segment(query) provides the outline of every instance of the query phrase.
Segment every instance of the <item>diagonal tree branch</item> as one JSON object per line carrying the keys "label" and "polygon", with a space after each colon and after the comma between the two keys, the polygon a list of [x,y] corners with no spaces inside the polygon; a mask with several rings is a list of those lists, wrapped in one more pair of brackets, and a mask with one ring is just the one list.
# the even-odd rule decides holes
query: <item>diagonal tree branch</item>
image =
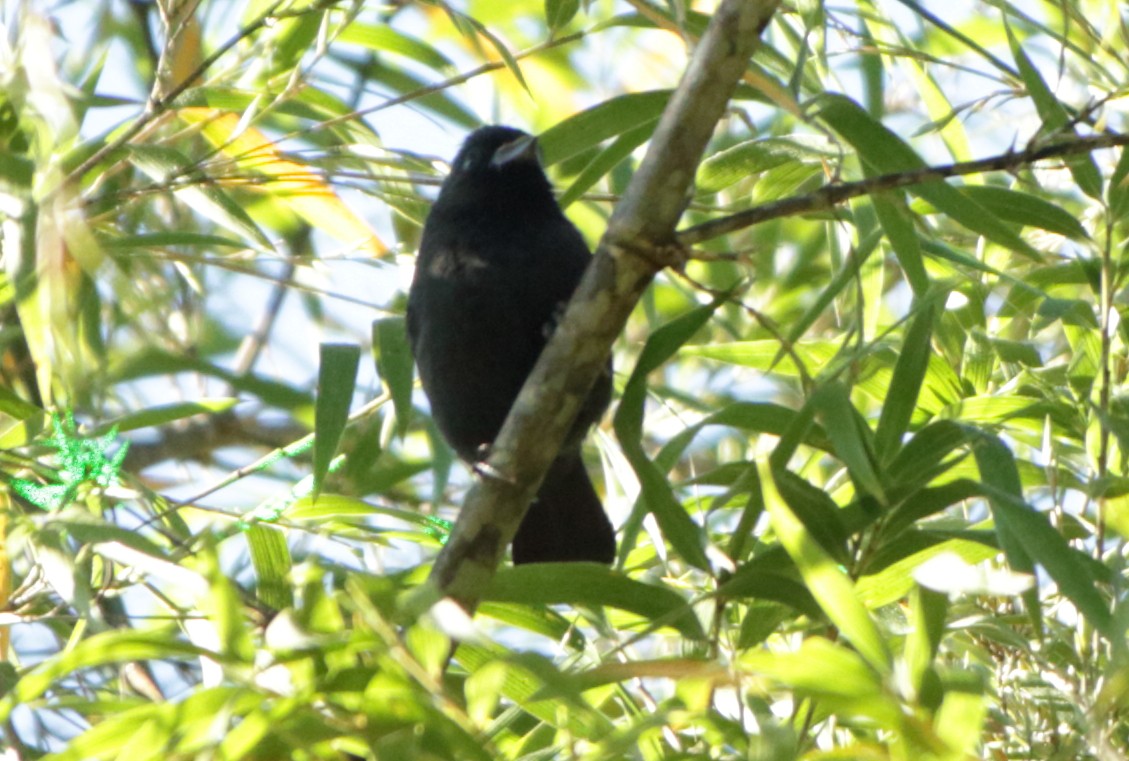
{"label": "diagonal tree branch", "polygon": [[687,69],[657,127],[644,160],[612,216],[596,254],[566,312],[515,403],[482,470],[484,477],[469,492],[449,541],[437,559],[429,581],[470,611],[476,608],[543,477],[608,356],[611,347],[644,290],[663,267],[681,260],[674,229],[688,201],[688,192],[702,154],[777,5],[777,0],[723,0],[694,52]]}
{"label": "diagonal tree branch", "polygon": [[859,181],[826,185],[809,194],[786,198],[712,220],[680,231],[676,237],[683,246],[690,246],[776,218],[831,209],[848,200],[882,191],[939,181],[954,177],[987,172],[1012,170],[1051,158],[1059,158],[1087,153],[1106,148],[1129,145],[1129,135],[1106,133],[1084,137],[1077,137],[1020,151],[1011,151],[982,159],[916,169],[872,177]]}

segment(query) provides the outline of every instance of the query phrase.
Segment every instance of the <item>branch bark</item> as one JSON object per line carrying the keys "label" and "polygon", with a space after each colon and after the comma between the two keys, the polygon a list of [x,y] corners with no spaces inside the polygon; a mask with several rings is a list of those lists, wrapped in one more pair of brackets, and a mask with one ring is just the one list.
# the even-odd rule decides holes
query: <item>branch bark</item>
{"label": "branch bark", "polygon": [[517,399],[481,471],[483,477],[469,492],[450,538],[434,565],[429,582],[470,612],[476,608],[543,477],[558,450],[634,306],[655,275],[668,264],[682,261],[674,230],[688,200],[688,191],[705,148],[779,0],[723,0],[692,56],[687,69],[657,127],[644,160],[613,213],[606,232],[585,275],[564,316]]}
{"label": "branch bark", "polygon": [[1073,138],[1020,151],[1011,151],[982,159],[937,166],[933,166],[871,177],[860,181],[830,184],[804,195],[786,198],[712,220],[680,231],[676,237],[683,246],[690,246],[776,218],[829,210],[851,199],[883,191],[942,181],[949,178],[995,171],[1009,171],[1044,160],[1088,153],[1102,149],[1129,145],[1129,135],[1108,133],[1097,135]]}

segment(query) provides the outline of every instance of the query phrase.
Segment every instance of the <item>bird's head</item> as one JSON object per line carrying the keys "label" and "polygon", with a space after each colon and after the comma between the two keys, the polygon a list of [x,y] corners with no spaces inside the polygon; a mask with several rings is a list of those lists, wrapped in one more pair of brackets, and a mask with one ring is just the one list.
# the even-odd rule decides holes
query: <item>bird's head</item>
{"label": "bird's head", "polygon": [[473,173],[527,171],[532,168],[541,173],[537,138],[519,130],[503,126],[488,126],[476,130],[465,140],[452,165],[452,173]]}
{"label": "bird's head", "polygon": [[478,214],[501,213],[534,217],[560,214],[550,183],[541,166],[536,137],[519,130],[502,126],[488,126],[476,130],[467,137],[451,165],[451,171],[442,186],[437,203],[447,213],[453,212]]}

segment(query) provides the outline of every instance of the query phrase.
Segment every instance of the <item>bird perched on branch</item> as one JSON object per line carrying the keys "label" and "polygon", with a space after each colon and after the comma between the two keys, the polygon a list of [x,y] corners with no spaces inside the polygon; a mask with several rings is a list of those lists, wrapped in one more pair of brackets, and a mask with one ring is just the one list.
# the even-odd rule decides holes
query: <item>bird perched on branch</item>
{"label": "bird perched on branch", "polygon": [[[493,126],[476,130],[463,142],[425,224],[409,296],[407,322],[410,344],[437,427],[461,459],[477,462],[494,440],[591,257],[582,236],[560,211],[539,161],[536,138],[513,128]],[[552,464],[513,541],[513,562],[590,561],[611,563],[615,554],[614,533],[580,457],[581,440],[609,404],[611,389],[610,370],[599,379],[583,405],[558,457]]]}

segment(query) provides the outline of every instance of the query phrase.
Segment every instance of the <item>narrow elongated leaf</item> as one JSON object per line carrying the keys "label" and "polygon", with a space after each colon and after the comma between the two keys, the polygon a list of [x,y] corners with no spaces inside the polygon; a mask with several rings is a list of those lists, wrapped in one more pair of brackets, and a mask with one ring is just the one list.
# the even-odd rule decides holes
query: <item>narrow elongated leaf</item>
{"label": "narrow elongated leaf", "polygon": [[[797,418],[796,411],[775,403],[761,402],[736,402],[710,414],[697,423],[682,430],[665,445],[655,460],[661,467],[673,467],[700,432],[711,426],[727,426],[751,433],[766,433],[778,436],[784,435]],[[830,452],[830,442],[821,427],[813,424],[805,433],[804,444]]]}
{"label": "narrow elongated leaf", "polygon": [[[924,168],[926,164],[908,144],[879,122],[873,119],[853,101],[841,95],[828,94],[822,96],[819,116],[850,143],[859,153],[870,175],[902,172]],[[1043,256],[981,206],[944,181],[935,181],[912,186],[907,190],[927,201],[961,225],[999,244],[1037,261],[1042,261]]]}
{"label": "narrow elongated leaf", "polygon": [[292,563],[284,532],[274,527],[257,523],[247,527],[246,534],[252,564],[256,577],[256,588],[258,599],[275,610],[281,610],[293,605],[293,596],[288,576]]}
{"label": "narrow elongated leaf", "polygon": [[555,31],[567,25],[573,18],[579,10],[580,5],[579,0],[545,0],[545,17],[550,30]]}
{"label": "narrow elongated leaf", "polygon": [[99,237],[99,243],[107,251],[139,249],[149,249],[170,246],[199,247],[204,249],[225,248],[246,249],[245,243],[235,239],[213,234],[202,234],[185,231],[163,231],[136,235],[104,235]]}
{"label": "narrow elongated leaf", "polygon": [[933,516],[949,507],[982,495],[982,491],[976,482],[962,478],[937,487],[924,488],[913,492],[904,499],[901,504],[890,513],[884,528],[885,533],[892,537],[919,521]]}
{"label": "narrow elongated leaf", "polygon": [[611,144],[601,151],[597,155],[580,173],[569,188],[557,199],[561,208],[566,208],[621,162],[650,137],[657,122],[657,119],[621,134]]}
{"label": "narrow elongated leaf", "polygon": [[700,356],[756,369],[794,377],[799,375],[794,358],[798,358],[804,365],[809,375],[814,375],[816,369],[824,366],[834,358],[840,348],[834,342],[818,340],[805,341],[792,346],[792,352],[781,354],[781,343],[773,338],[760,340],[732,342],[721,344],[704,344],[684,347],[679,353],[691,356]]}
{"label": "narrow elongated leaf", "polygon": [[[717,299],[710,304],[688,312],[656,330],[648,340],[626,386],[614,419],[614,428],[625,455],[639,478],[646,506],[653,512],[665,536],[686,561],[702,569],[709,569],[710,565],[703,548],[701,532],[675,497],[665,477],[647,456],[642,447],[642,424],[648,374],[668,359],[706,323],[723,300]],[[643,516],[634,513],[626,528],[622,551],[632,545]]]}
{"label": "narrow elongated leaf", "polygon": [[880,417],[875,435],[875,451],[880,462],[889,461],[901,447],[902,438],[908,429],[932,353],[931,340],[934,323],[937,317],[938,299],[930,299],[921,303],[918,311],[909,324]]}
{"label": "narrow elongated leaf", "polygon": [[[868,609],[874,610],[904,599],[915,587],[913,572],[928,560],[943,554],[953,554],[972,564],[998,557],[1000,552],[998,547],[965,539],[945,538],[941,535],[926,537],[930,541],[918,550],[919,544],[909,540],[919,538],[912,534],[908,534],[887,546],[888,552],[904,552],[905,556],[895,562],[889,563],[879,571],[862,576],[856,583],[856,591],[859,598]],[[912,551],[903,550],[898,544],[908,546]]]}
{"label": "narrow elongated leaf", "polygon": [[[845,264],[801,316],[790,325],[786,338],[789,346],[794,348],[812,326],[825,316],[836,300],[847,289],[856,287],[863,267],[872,263],[871,258],[877,249],[880,237],[877,233],[865,236],[851,252]],[[773,360],[773,367],[787,356],[787,352],[781,346]]]}
{"label": "narrow elongated leaf", "polygon": [[946,420],[933,422],[919,430],[897,453],[887,468],[886,474],[892,481],[904,483],[915,483],[922,487],[926,484],[919,482],[920,474],[929,472],[939,463],[960,447],[974,440],[975,436],[960,424]]}
{"label": "narrow elongated leaf", "polygon": [[215,655],[185,642],[171,628],[147,631],[117,630],[97,634],[79,642],[73,647],[43,662],[21,677],[14,690],[0,701],[0,720],[6,720],[15,704],[39,699],[55,681],[79,669],[91,668],[111,663],[122,663],[138,660],[207,656]]}
{"label": "narrow elongated leaf", "polygon": [[126,415],[106,423],[96,428],[95,433],[102,433],[114,428],[121,432],[159,426],[196,415],[213,415],[225,412],[231,409],[238,403],[238,399],[229,398],[199,399],[194,401],[160,405]]}
{"label": "narrow elongated leaf", "polygon": [[706,158],[699,167],[696,184],[699,191],[709,193],[719,191],[749,177],[788,163],[803,163],[818,165],[825,160],[837,157],[837,153],[825,139],[802,135],[787,137],[771,137],[745,141],[729,147]]}
{"label": "narrow elongated leaf", "polygon": [[499,569],[483,599],[492,601],[547,605],[560,604],[608,606],[634,613],[658,626],[672,627],[690,639],[700,640],[706,637],[700,623],[685,598],[669,588],[638,582],[602,565],[586,563],[539,563]]}
{"label": "narrow elongated leaf", "polygon": [[1029,227],[1033,227],[1059,234],[1072,239],[1081,241],[1090,238],[1089,234],[1076,217],[1065,210],[1060,206],[1028,193],[1000,187],[970,185],[961,188],[961,192],[1002,220]]}
{"label": "narrow elongated leaf", "polygon": [[720,663],[715,660],[687,658],[667,658],[648,660],[634,660],[630,662],[607,662],[578,675],[577,679],[585,690],[604,684],[650,677],[674,680],[687,679],[707,680],[715,683],[728,684],[732,682],[732,674]]}
{"label": "narrow elongated leaf", "polygon": [[[1094,627],[1108,637],[1120,636],[1107,604],[1095,587],[1096,581],[1090,567],[1070,546],[1064,536],[1051,525],[1045,515],[1031,508],[1023,498],[1018,474],[1013,455],[998,438],[985,434],[974,450],[984,483],[985,492],[991,504],[1002,544],[1008,552],[1009,563],[1018,569],[1032,574],[1034,562],[1040,563],[1062,591]],[[1038,609],[1038,591],[1033,589],[1028,595],[1033,611]]]}
{"label": "narrow elongated leaf", "polygon": [[23,420],[37,414],[43,414],[44,410],[20,397],[14,392],[0,385],[0,412],[18,420]]}
{"label": "narrow elongated leaf", "polygon": [[820,706],[837,714],[868,718],[886,727],[899,727],[905,720],[905,711],[891,692],[883,688],[882,671],[877,671],[860,655],[837,642],[832,642],[822,637],[813,637],[805,640],[798,651],[784,653],[758,648],[741,657],[738,665],[744,672],[771,680],[794,690],[797,695],[813,698]]}
{"label": "narrow elongated leaf", "polygon": [[813,396],[813,403],[818,411],[823,425],[831,440],[836,454],[846,465],[853,479],[864,489],[882,502],[886,502],[885,492],[874,465],[871,435],[869,429],[853,407],[846,387],[838,382],[831,382],[820,387]]}
{"label": "narrow elongated leaf", "polygon": [[671,95],[669,90],[660,90],[627,94],[606,100],[559,123],[541,134],[538,141],[543,152],[546,165],[552,165],[595,147],[606,140],[621,135],[656,120],[661,113]]}
{"label": "narrow elongated leaf", "polygon": [[790,509],[820,546],[827,553],[837,562],[843,563],[849,561],[846,546],[848,534],[840,515],[841,511],[828,494],[788,470],[777,470],[775,487]]}
{"label": "narrow elongated leaf", "polygon": [[[192,175],[191,163],[186,156],[168,147],[136,144],[130,147],[130,160],[157,183],[172,183],[175,195],[204,217],[238,234],[243,235],[264,249],[272,249],[272,243],[241,206],[232,199],[223,189],[212,183]],[[185,178],[192,178],[188,183]]]}
{"label": "narrow elongated leaf", "polygon": [[904,196],[898,196],[896,201],[887,194],[875,194],[871,199],[881,226],[915,294],[920,297],[924,295],[928,289],[930,280],[924,264],[920,242],[913,223],[912,213],[904,204]]}
{"label": "narrow elongated leaf", "polygon": [[856,595],[853,583],[828,554],[824,552],[787,505],[777,489],[773,468],[765,461],[761,461],[759,471],[764,491],[765,505],[777,535],[799,570],[808,588],[828,617],[859,652],[872,669],[883,675],[890,673],[891,666],[890,654],[875,623]]}
{"label": "narrow elongated leaf", "polygon": [[915,588],[911,597],[911,617],[912,625],[906,639],[905,652],[905,661],[909,669],[912,682],[919,695],[925,694],[928,688],[927,683],[930,674],[933,670],[933,662],[944,634],[945,620],[949,600],[945,594],[933,591],[919,585]]}
{"label": "narrow elongated leaf", "polygon": [[387,24],[372,24],[355,21],[342,30],[337,39],[339,43],[355,44],[376,51],[390,52],[413,60],[439,72],[448,75],[454,72],[455,68],[451,60],[427,42],[398,30]]}
{"label": "narrow elongated leaf", "polygon": [[411,418],[411,405],[413,361],[408,343],[404,318],[394,317],[374,321],[372,338],[378,371],[382,380],[391,396],[396,416],[397,429],[401,436],[405,433]]}
{"label": "narrow elongated leaf", "polygon": [[718,595],[726,599],[737,598],[746,598],[771,600],[785,604],[814,620],[822,619],[825,615],[808,589],[796,580],[764,568],[763,564],[754,562],[741,567],[718,588]]}
{"label": "narrow elongated leaf", "polygon": [[309,224],[347,245],[376,256],[386,252],[387,248],[367,222],[358,216],[337,195],[321,173],[291,159],[263,132],[245,124],[240,114],[204,108],[182,108],[177,113],[180,118],[190,124],[201,126],[204,136],[216,147],[247,171],[270,178],[271,182],[258,186],[264,191],[279,199]]}
{"label": "narrow elongated leaf", "polygon": [[[1047,131],[1053,135],[1066,127],[1070,121],[1070,116],[1067,110],[1056,97],[1024,50],[1022,44],[1014,34],[1010,24],[1005,24],[1010,48],[1018,69],[1023,80]],[[1090,154],[1085,154],[1066,158],[1067,163],[1076,182],[1081,190],[1092,198],[1100,200],[1102,192],[1102,178],[1096,164]]]}
{"label": "narrow elongated leaf", "polygon": [[347,421],[355,386],[361,348],[352,344],[326,344],[321,345],[317,402],[315,408],[315,440],[313,460],[314,493],[317,494],[336,452]]}
{"label": "narrow elongated leaf", "polygon": [[289,410],[293,410],[310,404],[312,400],[308,394],[284,383],[251,374],[236,374],[200,358],[181,354],[174,354],[155,349],[148,349],[122,358],[110,365],[108,378],[116,382],[162,375],[189,372],[196,372],[228,382],[237,390],[252,395],[265,403]]}
{"label": "narrow elongated leaf", "polygon": [[544,658],[533,653],[514,656],[506,653],[498,647],[486,647],[463,642],[456,651],[455,658],[471,673],[473,681],[468,686],[468,702],[482,700],[487,687],[476,683],[486,669],[496,670],[489,680],[489,689],[505,697],[526,712],[551,726],[566,728],[574,737],[595,738],[607,735],[612,728],[611,720],[601,712],[593,709],[580,693],[583,683],[562,673]]}
{"label": "narrow elongated leaf", "polygon": [[1129,211],[1129,148],[1123,147],[1120,152],[1119,160],[1113,173],[1110,178],[1107,194],[1111,213],[1115,220],[1122,219]]}

